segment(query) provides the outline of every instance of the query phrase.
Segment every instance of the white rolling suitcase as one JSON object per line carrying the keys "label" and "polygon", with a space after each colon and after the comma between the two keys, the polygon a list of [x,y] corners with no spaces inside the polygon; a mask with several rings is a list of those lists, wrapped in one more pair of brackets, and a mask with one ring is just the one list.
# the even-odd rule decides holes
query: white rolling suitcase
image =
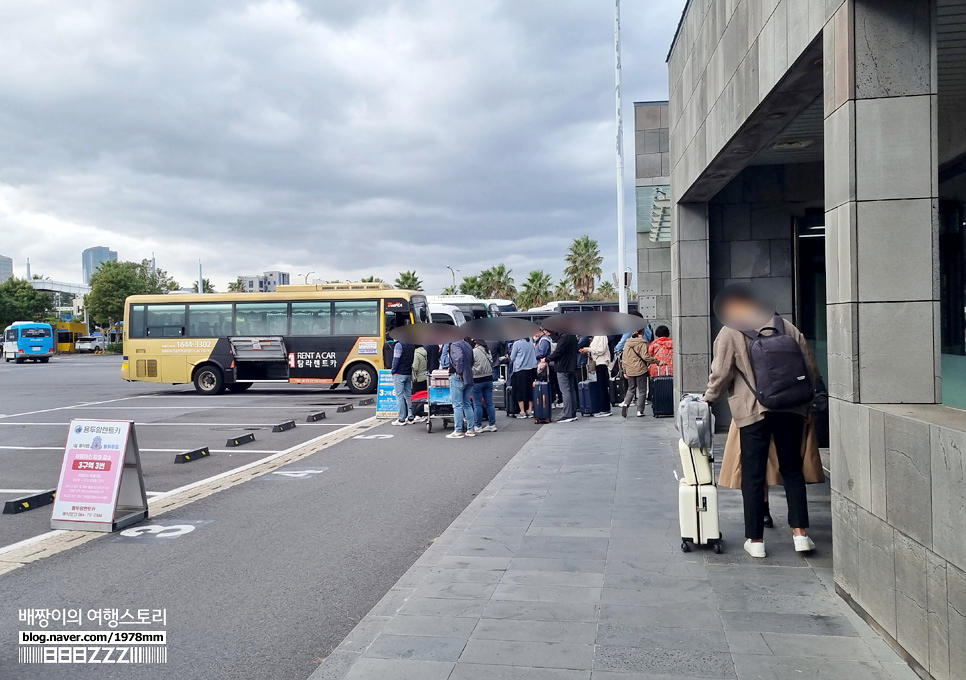
{"label": "white rolling suitcase", "polygon": [[681,547],[683,552],[690,552],[692,545],[710,545],[718,555],[722,552],[721,534],[719,525],[717,488],[714,484],[690,485],[682,481],[679,487],[679,508],[682,543]]}

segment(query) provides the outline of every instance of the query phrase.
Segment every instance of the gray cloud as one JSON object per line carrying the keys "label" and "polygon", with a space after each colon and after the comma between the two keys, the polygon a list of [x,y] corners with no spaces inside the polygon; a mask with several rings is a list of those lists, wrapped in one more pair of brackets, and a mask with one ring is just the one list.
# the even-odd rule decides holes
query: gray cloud
{"label": "gray cloud", "polygon": [[[615,270],[612,5],[591,2],[406,0],[118,3],[109,1],[22,3],[6,0],[0,35],[0,159],[0,251],[57,279],[78,280],[80,250],[93,244],[114,246],[125,260],[156,255],[159,263],[186,284],[195,274],[199,257],[220,289],[236,275],[277,268],[341,279],[372,273],[392,279],[399,270],[415,268],[432,289],[448,284],[447,263],[469,273],[503,260],[521,281],[531,269],[544,268],[557,277],[568,240],[585,232],[601,240],[607,272]],[[665,56],[683,0],[624,2],[624,58],[629,236],[633,227],[631,101],[666,97]]]}

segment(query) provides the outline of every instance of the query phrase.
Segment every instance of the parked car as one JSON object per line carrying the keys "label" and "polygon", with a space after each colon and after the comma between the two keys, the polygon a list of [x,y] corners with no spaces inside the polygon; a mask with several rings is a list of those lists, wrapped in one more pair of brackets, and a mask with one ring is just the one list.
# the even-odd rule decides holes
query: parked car
{"label": "parked car", "polygon": [[105,351],[107,343],[107,338],[100,336],[86,336],[78,339],[75,344],[75,348],[78,353],[88,352],[97,353],[101,353]]}

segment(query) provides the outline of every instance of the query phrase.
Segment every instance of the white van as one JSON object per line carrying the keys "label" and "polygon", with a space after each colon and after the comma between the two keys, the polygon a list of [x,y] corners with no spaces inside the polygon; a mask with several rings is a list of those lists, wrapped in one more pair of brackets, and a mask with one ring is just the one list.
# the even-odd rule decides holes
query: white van
{"label": "white van", "polygon": [[96,353],[100,353],[105,351],[107,343],[107,339],[103,336],[85,336],[79,338],[75,343],[75,350],[79,353],[87,352]]}
{"label": "white van", "polygon": [[428,306],[432,323],[443,323],[456,326],[461,326],[467,321],[462,311],[457,307],[450,305],[429,302]]}
{"label": "white van", "polygon": [[428,303],[454,306],[459,308],[463,313],[467,320],[472,320],[492,316],[487,303],[483,300],[467,295],[441,295],[437,296],[427,296]]}

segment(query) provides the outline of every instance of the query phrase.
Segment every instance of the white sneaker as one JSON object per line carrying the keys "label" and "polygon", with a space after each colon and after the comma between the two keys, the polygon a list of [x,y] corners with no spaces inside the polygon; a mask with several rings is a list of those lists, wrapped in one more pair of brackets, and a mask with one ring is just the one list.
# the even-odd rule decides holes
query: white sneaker
{"label": "white sneaker", "polygon": [[646,414],[643,412],[639,411],[638,413],[637,411],[636,417],[645,417]]}
{"label": "white sneaker", "polygon": [[476,436],[476,432],[472,429],[468,429],[465,433],[465,436],[470,437],[472,437]]}
{"label": "white sneaker", "polygon": [[481,432],[494,432],[498,431],[498,429],[496,425],[489,425],[487,426],[482,428]]}
{"label": "white sneaker", "polygon": [[455,431],[445,436],[447,437],[445,438],[452,439],[457,439],[464,438],[464,434],[463,433],[458,431]]}
{"label": "white sneaker", "polygon": [[427,418],[424,416],[417,416],[413,419],[412,423],[422,423],[426,422]]}
{"label": "white sneaker", "polygon": [[604,417],[608,417],[612,415],[612,412],[608,411],[607,412],[603,412],[595,414],[594,413],[594,417],[600,417],[600,418]]}
{"label": "white sneaker", "polygon": [[744,547],[745,551],[753,558],[765,558],[766,556],[765,546],[763,542],[753,542],[749,539],[745,541]]}
{"label": "white sneaker", "polygon": [[806,536],[793,536],[794,545],[796,552],[810,552],[814,550],[816,546],[810,537]]}
{"label": "white sneaker", "polygon": [[391,424],[393,426],[403,426],[407,425],[407,421],[405,421],[393,420]]}
{"label": "white sneaker", "polygon": [[481,426],[477,426],[473,428],[473,432],[476,434],[480,434],[480,433],[484,432],[484,428]]}

